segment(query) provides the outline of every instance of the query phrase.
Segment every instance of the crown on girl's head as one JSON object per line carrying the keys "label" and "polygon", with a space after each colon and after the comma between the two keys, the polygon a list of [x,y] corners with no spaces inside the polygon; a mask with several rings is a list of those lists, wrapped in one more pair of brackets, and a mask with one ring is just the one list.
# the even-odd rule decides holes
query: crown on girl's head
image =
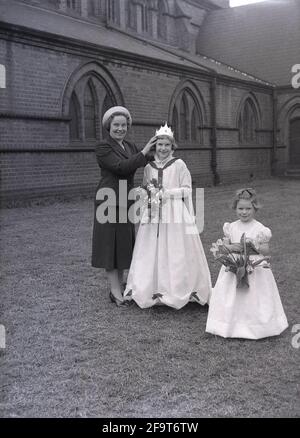
{"label": "crown on girl's head", "polygon": [[170,127],[169,128],[166,121],[165,124],[165,125],[160,127],[160,129],[158,130],[156,130],[155,136],[167,136],[171,138],[174,138],[174,134]]}

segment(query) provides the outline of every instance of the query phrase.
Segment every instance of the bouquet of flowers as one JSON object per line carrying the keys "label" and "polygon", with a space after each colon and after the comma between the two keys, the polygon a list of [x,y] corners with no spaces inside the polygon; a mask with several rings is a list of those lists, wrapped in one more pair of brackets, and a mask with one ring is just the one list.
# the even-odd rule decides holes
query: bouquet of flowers
{"label": "bouquet of flowers", "polygon": [[269,262],[270,258],[269,256],[264,257],[254,260],[250,260],[250,255],[258,255],[259,253],[251,239],[246,238],[245,233],[241,236],[240,245],[240,252],[232,251],[227,248],[226,244],[229,244],[229,239],[225,237],[212,244],[210,251],[213,253],[215,259],[225,266],[227,271],[233,272],[237,278],[237,288],[249,287],[248,277],[254,270],[259,265],[264,268],[269,268],[270,266]]}
{"label": "bouquet of flowers", "polygon": [[152,221],[158,223],[160,215],[161,201],[163,189],[162,185],[158,183],[157,179],[153,178],[147,184],[140,187],[139,190],[139,194],[143,193],[144,195],[143,199],[144,199],[145,206],[147,209],[148,214],[148,218],[150,222]]}

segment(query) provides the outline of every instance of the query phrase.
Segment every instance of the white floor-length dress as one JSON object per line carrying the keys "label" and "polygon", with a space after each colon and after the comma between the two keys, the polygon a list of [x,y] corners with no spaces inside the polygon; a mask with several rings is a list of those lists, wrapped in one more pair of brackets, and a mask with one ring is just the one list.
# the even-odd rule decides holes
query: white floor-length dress
{"label": "white floor-length dress", "polygon": [[[157,162],[146,165],[144,172],[144,183],[153,179],[159,180],[159,176],[168,196],[167,202],[163,204],[161,216],[158,223],[153,222],[147,223],[143,219],[138,231],[124,297],[128,299],[132,299],[142,308],[147,308],[159,304],[170,306],[176,309],[180,309],[190,301],[198,302],[203,305],[208,302],[211,292],[211,282],[209,269],[196,224],[191,209],[191,176],[184,161],[170,157],[167,161],[161,164]],[[183,215],[185,220],[179,220]]]}
{"label": "white floor-length dress", "polygon": [[[206,328],[207,332],[224,337],[256,339],[277,335],[284,331],[288,326],[287,318],[284,312],[276,282],[271,269],[259,265],[252,273],[248,275],[249,284],[249,288],[236,289],[237,281],[235,274],[231,272],[226,272],[224,266],[222,266],[215,286],[211,297]],[[267,243],[271,237],[271,230],[259,222],[253,219],[252,221],[244,223],[239,220],[232,223],[225,223],[223,229],[224,235],[230,239],[231,243],[239,242],[243,233],[249,238],[260,241],[260,243]],[[256,259],[263,257],[262,255],[254,255],[249,257]]]}

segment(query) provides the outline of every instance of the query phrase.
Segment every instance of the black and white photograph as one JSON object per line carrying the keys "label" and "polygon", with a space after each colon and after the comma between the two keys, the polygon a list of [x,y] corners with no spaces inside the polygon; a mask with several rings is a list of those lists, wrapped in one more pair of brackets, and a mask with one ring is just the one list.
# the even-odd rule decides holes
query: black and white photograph
{"label": "black and white photograph", "polygon": [[82,419],[95,419],[98,433],[121,433],[131,437],[140,433],[200,433],[202,419],[233,418],[300,418],[300,238],[300,0],[0,0],[0,419]]}

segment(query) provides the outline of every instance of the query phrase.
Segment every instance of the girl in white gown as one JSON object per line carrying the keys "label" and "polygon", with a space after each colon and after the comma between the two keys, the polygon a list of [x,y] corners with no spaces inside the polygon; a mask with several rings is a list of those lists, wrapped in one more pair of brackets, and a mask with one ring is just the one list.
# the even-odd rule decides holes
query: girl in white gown
{"label": "girl in white gown", "polygon": [[[277,286],[271,269],[258,265],[252,273],[248,275],[249,288],[237,289],[237,279],[234,273],[225,271],[225,266],[222,266],[211,297],[206,328],[207,332],[224,337],[258,339],[278,335],[288,327],[288,323],[282,305]],[[234,200],[233,207],[236,211],[238,220],[232,223],[225,223],[223,228],[224,234],[229,240],[228,248],[232,251],[239,252],[241,248],[239,243],[243,232],[247,238],[251,239],[260,254],[251,256],[250,259],[259,259],[269,254],[269,241],[271,237],[271,230],[253,218],[259,206],[256,194],[253,189],[242,189],[237,192]]]}
{"label": "girl in white gown", "polygon": [[124,294],[125,299],[133,299],[142,309],[161,304],[179,309],[186,305],[190,300],[203,305],[208,302],[211,292],[211,282],[209,270],[197,227],[194,220],[191,198],[192,194],[191,176],[184,161],[173,157],[173,151],[176,146],[172,131],[166,126],[156,132],[157,137],[155,161],[147,165],[144,170],[144,185],[154,179],[162,184],[161,198],[162,206],[161,210],[157,209],[157,218],[150,217],[146,208],[143,215],[137,235],[131,264],[127,280],[127,284]]}

